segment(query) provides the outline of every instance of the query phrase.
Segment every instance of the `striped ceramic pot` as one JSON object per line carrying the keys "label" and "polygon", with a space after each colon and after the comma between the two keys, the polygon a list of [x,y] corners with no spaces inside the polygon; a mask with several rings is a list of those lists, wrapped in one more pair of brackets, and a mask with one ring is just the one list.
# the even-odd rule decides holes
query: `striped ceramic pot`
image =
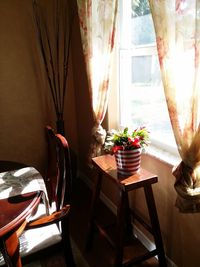
{"label": "striped ceramic pot", "polygon": [[141,148],[137,148],[139,149],[129,150],[125,151],[119,150],[115,153],[115,157],[117,166],[117,169],[119,174],[127,176],[130,175],[137,173],[140,167],[141,157]]}

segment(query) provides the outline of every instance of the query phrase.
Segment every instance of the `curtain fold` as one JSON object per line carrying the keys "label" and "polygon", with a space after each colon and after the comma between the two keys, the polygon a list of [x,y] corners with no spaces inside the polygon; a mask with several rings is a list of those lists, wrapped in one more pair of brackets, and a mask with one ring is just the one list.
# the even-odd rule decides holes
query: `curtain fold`
{"label": "curtain fold", "polygon": [[90,158],[100,155],[105,140],[106,132],[102,127],[101,124],[103,120],[107,109],[109,89],[109,81],[111,58],[114,45],[115,33],[115,27],[117,11],[117,0],[77,0],[79,18],[83,52],[84,54],[89,86],[91,102],[94,118],[94,126],[92,132],[92,141],[90,151]]}
{"label": "curtain fold", "polygon": [[179,153],[181,157],[182,161],[178,166],[173,168],[173,173],[176,179],[175,184],[175,188],[177,192],[177,198],[176,205],[181,212],[200,212],[200,128],[199,124],[200,120],[200,108],[199,104],[200,96],[200,73],[199,66],[200,44],[200,0],[158,0],[160,1],[149,0],[155,28],[158,53],[160,65],[163,84],[171,122],[175,137]]}

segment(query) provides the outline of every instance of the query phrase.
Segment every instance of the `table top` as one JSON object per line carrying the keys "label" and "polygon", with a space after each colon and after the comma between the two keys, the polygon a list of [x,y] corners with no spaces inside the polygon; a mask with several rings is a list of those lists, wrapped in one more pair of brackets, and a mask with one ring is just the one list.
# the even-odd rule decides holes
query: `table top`
{"label": "table top", "polygon": [[92,161],[93,165],[103,174],[118,184],[127,191],[141,187],[148,184],[157,183],[158,179],[157,175],[153,174],[146,170],[142,168],[141,167],[137,173],[130,176],[123,176],[118,173],[114,156],[109,154],[93,158]]}
{"label": "table top", "polygon": [[47,194],[45,184],[43,178],[39,172],[35,168],[31,167],[25,167],[18,169],[9,171],[1,172],[0,175],[0,237],[4,235],[12,229],[17,226],[25,220],[27,216],[31,215],[33,211],[37,206],[42,197],[46,207],[46,213],[49,214],[49,207]]}
{"label": "table top", "polygon": [[0,211],[1,209],[0,216],[0,238],[4,236],[9,232],[13,230],[22,224],[27,218],[27,217],[31,215],[39,204],[42,193],[41,191],[37,191],[35,192],[28,193],[18,196],[16,196],[5,199],[1,199],[0,202]]}

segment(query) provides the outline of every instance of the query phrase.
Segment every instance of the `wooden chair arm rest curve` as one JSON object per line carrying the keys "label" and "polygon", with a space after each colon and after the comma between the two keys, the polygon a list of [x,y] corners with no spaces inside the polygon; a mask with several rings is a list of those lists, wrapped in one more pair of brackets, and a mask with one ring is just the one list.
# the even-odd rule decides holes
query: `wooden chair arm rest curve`
{"label": "wooden chair arm rest curve", "polygon": [[28,223],[26,219],[18,229],[17,228],[16,234],[18,238],[20,237],[26,227],[27,223]]}
{"label": "wooden chair arm rest curve", "polygon": [[36,219],[32,221],[29,221],[26,226],[26,230],[29,229],[31,229],[46,226],[51,224],[56,223],[60,221],[65,217],[67,216],[70,210],[70,205],[66,205],[59,211],[53,213],[53,214],[47,216],[41,217],[43,218]]}

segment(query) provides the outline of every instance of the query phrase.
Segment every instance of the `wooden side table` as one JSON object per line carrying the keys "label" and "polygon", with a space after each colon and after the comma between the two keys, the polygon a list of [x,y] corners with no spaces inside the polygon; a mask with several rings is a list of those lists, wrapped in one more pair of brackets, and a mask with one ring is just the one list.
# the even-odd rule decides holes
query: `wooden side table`
{"label": "wooden side table", "polygon": [[[104,155],[92,159],[93,164],[99,174],[93,189],[93,195],[91,211],[89,223],[86,247],[89,250],[92,246],[95,228],[97,228],[102,235],[108,240],[115,249],[114,267],[127,266],[139,263],[157,255],[160,267],[167,267],[165,256],[157,212],[151,184],[157,183],[158,177],[141,168],[138,173],[131,176],[125,177],[120,176],[117,172],[114,156],[108,155]],[[98,206],[98,202],[100,194],[103,175],[106,179],[110,179],[119,188],[119,193],[117,203],[116,230],[114,240],[110,237],[107,230],[97,221]],[[131,216],[139,222],[153,235],[156,247],[153,251],[149,251],[143,255],[129,260],[123,263],[123,253],[126,237],[134,236],[133,235],[131,220],[132,220]],[[148,225],[142,218],[129,208],[128,192],[140,188],[144,188],[145,197],[149,214],[151,225]]]}

